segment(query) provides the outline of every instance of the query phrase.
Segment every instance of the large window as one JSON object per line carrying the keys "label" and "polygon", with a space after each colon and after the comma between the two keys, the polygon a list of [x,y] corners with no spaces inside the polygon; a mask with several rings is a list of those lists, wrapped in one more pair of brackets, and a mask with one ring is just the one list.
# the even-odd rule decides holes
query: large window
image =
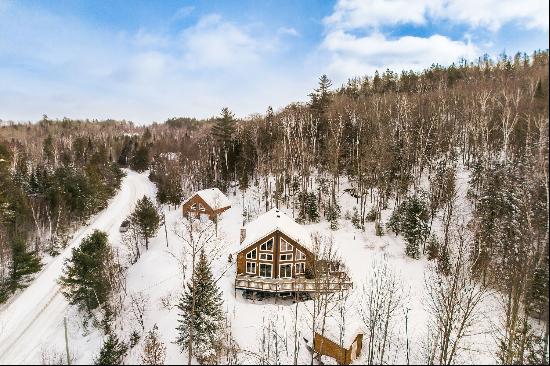
{"label": "large window", "polygon": [[293,246],[284,239],[282,237],[280,240],[280,251],[283,252],[287,251],[291,251],[293,250]]}
{"label": "large window", "polygon": [[255,247],[254,249],[247,253],[246,256],[247,259],[256,259],[257,255],[257,251]]}
{"label": "large window", "polygon": [[273,251],[273,238],[271,238],[265,242],[260,246],[260,250],[265,251]]}
{"label": "large window", "polygon": [[306,255],[304,253],[297,249],[296,252],[296,260],[306,260]]}
{"label": "large window", "polygon": [[251,274],[256,274],[256,263],[254,262],[246,262],[246,273]]}
{"label": "large window", "polygon": [[290,264],[281,264],[279,268],[279,277],[282,278],[292,278],[292,264],[288,263]]}
{"label": "large window", "polygon": [[293,257],[293,254],[291,253],[288,253],[284,254],[280,254],[280,260],[283,261],[292,261]]}
{"label": "large window", "polygon": [[272,261],[273,259],[273,254],[267,253],[260,253],[260,255],[259,259],[261,260]]}
{"label": "large window", "polygon": [[259,276],[268,278],[272,278],[272,264],[260,263],[259,266]]}
{"label": "large window", "polygon": [[305,272],[305,263],[301,262],[295,264],[295,273],[298,274],[304,274]]}

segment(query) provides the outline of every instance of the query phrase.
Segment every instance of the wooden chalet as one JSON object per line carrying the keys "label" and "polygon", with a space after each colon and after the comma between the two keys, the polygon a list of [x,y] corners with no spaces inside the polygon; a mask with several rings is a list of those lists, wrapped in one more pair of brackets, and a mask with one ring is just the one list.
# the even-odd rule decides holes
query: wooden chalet
{"label": "wooden chalet", "polygon": [[340,272],[331,266],[325,266],[330,275],[323,276],[323,280],[314,277],[313,265],[319,265],[315,255],[311,235],[305,229],[291,218],[278,209],[272,209],[241,229],[241,244],[237,253],[237,272],[235,282],[235,289],[250,290],[258,292],[283,293],[304,293],[341,291],[352,287],[352,283],[344,272]]}
{"label": "wooden chalet", "polygon": [[204,220],[209,219],[216,222],[219,215],[231,207],[231,204],[228,198],[217,188],[209,188],[197,192],[185,201],[182,206],[182,211],[184,216],[193,216]]}

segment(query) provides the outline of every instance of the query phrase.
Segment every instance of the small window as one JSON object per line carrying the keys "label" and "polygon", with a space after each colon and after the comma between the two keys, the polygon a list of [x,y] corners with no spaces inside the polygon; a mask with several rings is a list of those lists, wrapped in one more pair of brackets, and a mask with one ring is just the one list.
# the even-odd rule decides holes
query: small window
{"label": "small window", "polygon": [[295,273],[298,274],[304,274],[305,272],[305,263],[301,262],[295,264]]}
{"label": "small window", "polygon": [[260,253],[260,258],[258,259],[262,260],[271,261],[273,260],[273,255],[268,253]]}
{"label": "small window", "polygon": [[306,260],[306,255],[304,253],[297,249],[296,254],[296,260]]}
{"label": "small window", "polygon": [[292,251],[293,249],[293,245],[292,245],[282,238],[280,240],[280,249],[282,252],[287,251]]}
{"label": "small window", "polygon": [[259,274],[261,277],[272,278],[272,266],[271,264],[261,263],[259,265]]}
{"label": "small window", "polygon": [[256,274],[256,263],[254,262],[246,262],[246,273],[251,274]]}
{"label": "small window", "polygon": [[292,253],[289,253],[285,254],[280,254],[280,260],[283,261],[292,261],[293,257],[293,254]]}
{"label": "small window", "polygon": [[198,204],[199,210],[200,211],[204,212],[205,211],[205,207],[201,204],[200,203]]}
{"label": "small window", "polygon": [[292,264],[281,264],[280,266],[279,277],[282,278],[292,278]]}
{"label": "small window", "polygon": [[273,238],[272,238],[261,244],[260,249],[260,250],[265,251],[273,251]]}
{"label": "small window", "polygon": [[249,259],[256,259],[257,253],[257,251],[255,247],[254,249],[246,254],[246,258]]}
{"label": "small window", "polygon": [[193,203],[195,204],[192,204],[191,209],[192,211],[196,211],[197,209],[197,203]]}

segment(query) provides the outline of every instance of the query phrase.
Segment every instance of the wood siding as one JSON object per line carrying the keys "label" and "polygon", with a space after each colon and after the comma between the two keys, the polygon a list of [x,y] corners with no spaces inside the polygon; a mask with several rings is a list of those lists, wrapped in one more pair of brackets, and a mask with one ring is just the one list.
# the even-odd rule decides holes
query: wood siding
{"label": "wood siding", "polygon": [[[305,263],[305,270],[312,268],[314,257],[312,253],[292,239],[279,231],[275,231],[274,233],[270,234],[241,250],[237,256],[237,274],[247,274],[246,269],[246,261],[256,263],[256,271],[255,275],[259,277],[259,267],[260,263],[272,264],[272,278],[279,278],[279,264],[292,264],[292,278],[296,278],[295,268],[296,270],[296,263]],[[280,261],[280,246],[281,238],[290,243],[293,247],[292,251],[281,252],[284,254],[288,254],[292,253],[292,261]],[[275,239],[274,240],[273,252],[259,250],[260,246],[271,238]],[[273,261],[264,260],[260,260],[260,253],[273,254]],[[306,255],[306,260],[296,260],[296,255],[298,249],[299,250]],[[246,254],[255,249],[256,249],[256,259],[246,259]]]}
{"label": "wood siding", "polygon": [[314,350],[319,354],[334,358],[339,365],[349,365],[361,354],[362,346],[363,334],[357,334],[353,342],[348,348],[340,347],[340,345],[325,337],[316,332],[314,336]]}
{"label": "wood siding", "polygon": [[[210,220],[215,221],[219,215],[231,207],[231,206],[224,207],[217,210],[213,210],[197,193],[192,198],[187,201],[182,207],[182,214],[185,216],[191,215],[195,215],[195,217],[200,217],[201,213],[207,214]],[[194,204],[201,204],[205,209],[205,211],[195,210],[195,211],[191,209]]]}

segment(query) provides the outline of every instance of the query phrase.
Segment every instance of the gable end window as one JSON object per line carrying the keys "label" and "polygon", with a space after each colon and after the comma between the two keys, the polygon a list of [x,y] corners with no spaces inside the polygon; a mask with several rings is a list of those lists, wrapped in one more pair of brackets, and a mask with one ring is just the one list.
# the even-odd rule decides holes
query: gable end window
{"label": "gable end window", "polygon": [[273,238],[271,238],[265,242],[261,244],[260,249],[260,250],[265,251],[273,251]]}
{"label": "gable end window", "polygon": [[257,252],[255,247],[254,249],[247,253],[246,255],[246,259],[256,259],[257,256]]}
{"label": "gable end window", "polygon": [[260,253],[260,255],[259,259],[261,260],[272,261],[273,259],[273,254],[265,253]]}
{"label": "gable end window", "polygon": [[195,204],[192,204],[191,209],[192,211],[196,211],[197,209],[197,203],[193,203]]}
{"label": "gable end window", "polygon": [[293,249],[293,245],[287,242],[285,239],[281,238],[280,241],[280,251],[283,252],[288,251],[292,251]]}
{"label": "gable end window", "polygon": [[291,253],[286,253],[284,254],[280,254],[280,260],[283,261],[292,261],[293,259],[293,254]]}
{"label": "gable end window", "polygon": [[306,255],[304,253],[297,249],[296,252],[296,260],[306,260]]}

